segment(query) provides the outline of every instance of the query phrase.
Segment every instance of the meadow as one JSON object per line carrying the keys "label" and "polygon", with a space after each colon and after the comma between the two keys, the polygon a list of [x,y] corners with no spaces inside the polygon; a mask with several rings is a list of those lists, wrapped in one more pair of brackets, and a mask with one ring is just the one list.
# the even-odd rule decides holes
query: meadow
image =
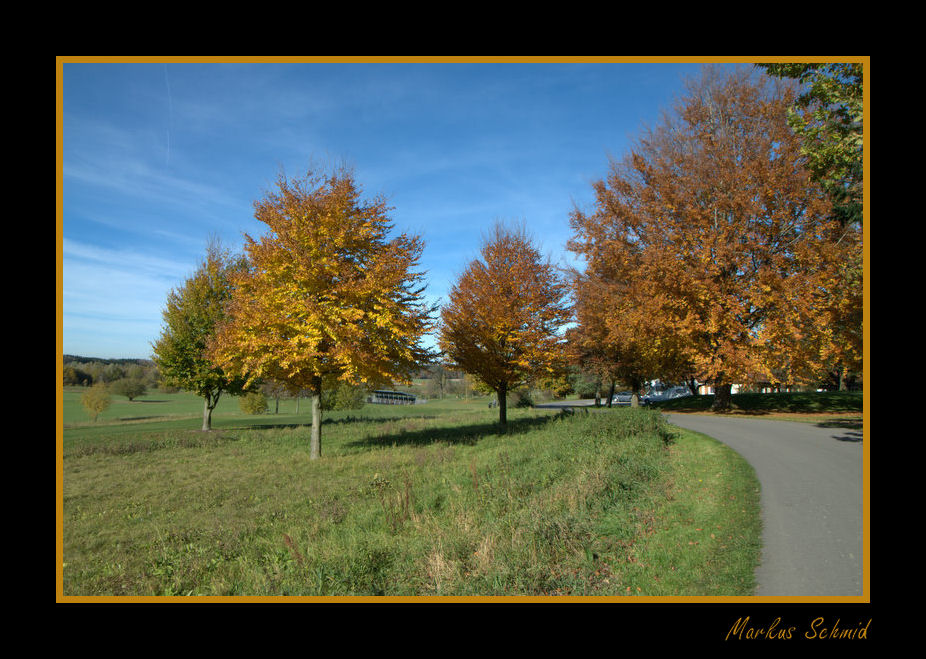
{"label": "meadow", "polygon": [[510,409],[508,428],[500,430],[486,399],[433,401],[416,406],[366,406],[358,410],[324,413],[321,460],[308,459],[309,404],[283,400],[278,413],[250,416],[240,412],[235,398],[224,398],[213,416],[213,432],[199,432],[202,401],[188,394],[151,393],[135,401],[118,400],[93,424],[79,406],[80,388],[64,390],[64,429],[58,449],[62,480],[59,591],[66,597],[248,596],[493,597],[737,596],[753,593],[760,534],[758,486],[752,468],[733,452],[711,439],[666,425],[658,411],[623,408],[569,412],[529,408]]}

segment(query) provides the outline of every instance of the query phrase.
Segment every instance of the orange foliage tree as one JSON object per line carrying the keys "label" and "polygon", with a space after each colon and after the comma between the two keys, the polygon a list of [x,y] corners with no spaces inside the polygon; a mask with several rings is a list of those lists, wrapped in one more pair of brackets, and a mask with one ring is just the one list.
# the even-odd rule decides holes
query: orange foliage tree
{"label": "orange foliage tree", "polygon": [[558,276],[555,267],[541,255],[523,229],[508,229],[497,223],[481,248],[481,258],[470,263],[450,292],[447,304],[442,308],[439,340],[440,348],[460,369],[475,376],[497,394],[500,425],[507,424],[507,394],[516,387],[539,377],[553,373],[563,360],[563,341],[559,331],[571,316],[567,301],[568,287]]}
{"label": "orange foliage tree", "polygon": [[323,378],[335,377],[354,384],[374,385],[398,380],[404,382],[432,356],[421,340],[433,328],[435,308],[424,303],[423,274],[415,271],[424,245],[420,237],[401,234],[390,239],[389,208],[383,198],[364,200],[351,172],[340,168],[330,174],[313,173],[291,180],[280,174],[276,188],[255,204],[255,217],[271,229],[259,242],[245,235],[248,268],[236,277],[228,321],[219,332],[212,351],[214,360],[230,371],[245,374],[252,380],[263,379],[287,384],[291,391],[309,390],[312,401],[311,458],[321,455],[321,394]]}
{"label": "orange foliage tree", "polygon": [[586,261],[590,279],[599,280],[610,342],[635,342],[644,371],[664,371],[666,355],[674,368],[690,370],[699,380],[716,387],[715,409],[729,409],[732,384],[753,381],[775,381],[809,369],[813,351],[787,349],[826,320],[827,274],[839,258],[840,223],[832,221],[829,200],[804,169],[799,142],[787,123],[787,110],[793,102],[792,88],[744,70],[725,73],[708,68],[657,126],[645,132],[625,159],[613,162],[607,179],[595,183],[596,202],[593,212],[573,211],[571,249]]}
{"label": "orange foliage tree", "polygon": [[647,381],[653,379],[686,380],[690,377],[682,354],[671,342],[672,337],[655,333],[643,318],[637,317],[637,323],[626,322],[636,314],[633,297],[626,294],[625,283],[611,276],[601,268],[607,268],[607,263],[599,260],[589,265],[583,272],[571,271],[576,326],[569,333],[570,356],[573,362],[594,373],[603,381],[610,382],[608,407],[613,397],[615,383],[620,382],[633,392],[631,406],[639,406],[639,395]]}

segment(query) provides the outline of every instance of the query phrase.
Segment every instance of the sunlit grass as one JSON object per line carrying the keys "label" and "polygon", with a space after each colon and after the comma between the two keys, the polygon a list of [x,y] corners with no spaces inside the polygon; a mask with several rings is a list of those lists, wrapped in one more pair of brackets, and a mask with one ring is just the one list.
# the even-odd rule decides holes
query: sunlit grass
{"label": "sunlit grass", "polygon": [[[496,412],[481,401],[436,401],[409,407],[364,406],[363,410],[325,414],[322,460],[308,459],[308,416],[285,414],[252,417],[229,411],[209,434],[195,431],[197,419],[163,419],[133,424],[106,423],[68,427],[64,436],[64,591],[66,595],[380,595],[411,596],[745,594],[753,587],[748,579],[723,577],[734,563],[738,574],[751,572],[757,558],[754,527],[736,526],[725,506],[689,480],[693,456],[705,461],[704,472],[729,473],[730,452],[714,442],[708,452],[688,434],[674,435],[652,411],[622,409],[562,414],[551,410],[511,409],[508,430],[499,431]],[[718,524],[735,537],[747,533],[720,562],[714,545],[651,541],[691,520],[702,528]],[[710,492],[734,488],[725,476],[711,481]],[[679,512],[679,503],[704,499],[697,509]],[[745,519],[758,514],[747,506]]]}

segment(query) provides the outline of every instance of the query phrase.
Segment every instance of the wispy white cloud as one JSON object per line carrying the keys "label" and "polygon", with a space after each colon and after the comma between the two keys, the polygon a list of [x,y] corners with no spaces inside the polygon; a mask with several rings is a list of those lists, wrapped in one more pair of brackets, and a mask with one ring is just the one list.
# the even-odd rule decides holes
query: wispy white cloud
{"label": "wispy white cloud", "polygon": [[[90,356],[110,357],[115,356],[145,357],[150,351],[149,344],[159,333],[162,311],[168,292],[193,272],[194,264],[155,257],[135,250],[123,249],[115,250],[64,239],[63,246],[63,283],[62,324],[65,349],[73,345],[72,352],[89,350],[82,347],[88,338],[102,351]],[[124,346],[118,355],[106,351],[106,346]]]}
{"label": "wispy white cloud", "polygon": [[181,176],[173,175],[153,168],[144,159],[129,157],[117,157],[101,154],[96,159],[81,162],[71,159],[65,159],[62,173],[65,184],[75,183],[127,197],[138,203],[148,202],[200,212],[211,208],[215,214],[220,207],[241,209],[245,207],[241,200],[222,188]]}
{"label": "wispy white cloud", "polygon": [[89,265],[100,271],[115,273],[135,273],[146,277],[173,280],[191,273],[196,265],[185,261],[178,261],[157,257],[130,248],[120,249],[110,249],[65,238],[62,244],[64,263]]}

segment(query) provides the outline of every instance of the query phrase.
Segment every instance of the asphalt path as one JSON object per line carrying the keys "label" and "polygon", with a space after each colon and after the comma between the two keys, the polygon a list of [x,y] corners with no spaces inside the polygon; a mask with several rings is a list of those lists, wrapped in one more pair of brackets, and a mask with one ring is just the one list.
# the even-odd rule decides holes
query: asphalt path
{"label": "asphalt path", "polygon": [[863,596],[863,439],[861,431],[821,427],[807,423],[689,414],[664,414],[671,424],[705,434],[729,446],[753,466],[761,486],[761,506],[763,526],[763,547],[761,561],[756,572],[758,596]]}
{"label": "asphalt path", "polygon": [[[761,562],[756,571],[757,596],[820,596],[863,596],[863,437],[861,431],[819,426],[813,424],[749,418],[677,413],[664,415],[671,424],[705,434],[729,446],[753,466],[761,487],[761,511],[763,526]],[[548,404],[542,407],[570,407],[594,405],[593,401],[570,401]]]}

